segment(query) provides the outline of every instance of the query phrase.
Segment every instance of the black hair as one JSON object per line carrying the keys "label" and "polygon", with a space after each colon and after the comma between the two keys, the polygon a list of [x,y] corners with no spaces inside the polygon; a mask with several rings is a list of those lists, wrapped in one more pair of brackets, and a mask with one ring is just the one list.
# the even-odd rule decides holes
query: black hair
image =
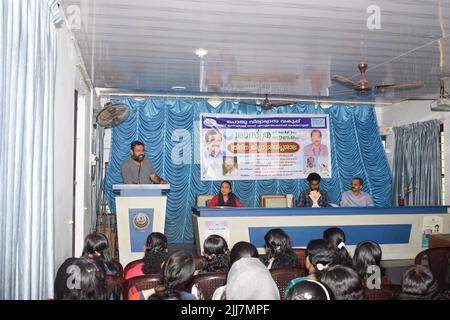
{"label": "black hair", "polygon": [[398,299],[405,300],[434,300],[440,298],[438,284],[432,273],[428,267],[420,265],[415,265],[410,267],[403,273],[401,282],[402,286],[402,291]]}
{"label": "black hair", "polygon": [[359,177],[355,177],[351,179],[354,180],[358,180],[359,181],[361,186],[363,186],[363,179]]}
{"label": "black hair", "polygon": [[205,239],[203,247],[204,251],[204,255],[202,256],[201,271],[204,272],[228,272],[230,266],[229,251],[228,246],[226,240],[222,237],[218,235],[210,235]]}
{"label": "black hair", "polygon": [[82,257],[87,258],[93,259],[100,262],[103,267],[106,274],[114,274],[118,272],[120,268],[119,263],[112,258],[109,253],[109,245],[107,237],[101,233],[95,232],[86,236],[82,253]]}
{"label": "black hair", "polygon": [[131,151],[132,150],[137,146],[141,145],[144,146],[144,143],[140,142],[142,141],[136,140],[132,142],[130,146]]}
{"label": "black hair", "polygon": [[326,269],[323,273],[321,273],[319,280],[321,282],[331,289],[336,300],[362,300],[364,296],[364,290],[357,273],[352,269],[348,267],[339,265],[336,265]]}
{"label": "black hair", "polygon": [[318,174],[314,172],[312,173],[311,173],[307,176],[307,180],[310,184],[311,182],[312,181],[319,181],[320,183],[321,179],[321,176]]}
{"label": "black hair", "polygon": [[353,268],[357,273],[362,281],[363,285],[366,285],[367,279],[371,274],[367,272],[369,266],[378,266],[381,271],[381,276],[385,275],[384,274],[384,268],[381,267],[382,251],[380,246],[376,242],[372,241],[363,241],[357,244],[353,257]]}
{"label": "black hair", "polygon": [[167,256],[167,239],[165,235],[161,233],[157,232],[152,232],[147,238],[146,242],[146,246],[145,255],[143,261],[142,272],[145,274],[153,274],[160,273],[161,269],[161,264],[166,260]]}
{"label": "black hair", "polygon": [[65,300],[106,300],[108,297],[104,269],[94,260],[82,257],[75,260],[73,264],[73,268],[66,270],[72,273],[74,279],[68,278],[67,285],[71,284],[74,288],[69,288],[65,293],[62,299]]}
{"label": "black hair", "polygon": [[222,138],[222,134],[217,130],[215,129],[211,129],[207,131],[205,135],[205,142],[207,143],[209,142],[209,138],[214,135],[220,135]]}
{"label": "black hair", "polygon": [[313,280],[304,280],[294,285],[289,291],[287,296],[287,300],[332,300],[333,298],[331,291],[323,284],[317,281]]}
{"label": "black hair", "polygon": [[248,242],[243,241],[239,241],[241,242],[236,243],[231,250],[230,255],[230,266],[235,262],[242,258],[252,257],[255,258],[259,258],[259,254],[256,247],[252,244]]}
{"label": "black hair", "polygon": [[225,180],[221,183],[220,187],[225,183],[227,183],[230,187],[230,192],[228,195],[228,202],[225,204],[223,196],[219,188],[218,201],[218,206],[225,206],[236,207],[236,197],[234,193],[232,191],[232,186],[230,181],[226,180]]}
{"label": "black hair", "polygon": [[316,129],[315,129],[311,131],[310,136],[311,137],[313,136],[311,135],[315,132],[317,132],[321,135],[319,136],[322,137],[322,134],[320,130]]}
{"label": "black hair", "polygon": [[281,229],[270,229],[266,234],[264,238],[265,240],[265,247],[268,251],[267,254],[262,257],[262,262],[267,266],[269,265],[271,260],[273,260],[271,267],[272,269],[276,268],[289,267],[298,267],[299,263],[298,259],[292,248],[290,239],[288,235]]}
{"label": "black hair", "polygon": [[346,237],[344,232],[342,229],[335,227],[326,229],[323,233],[323,239],[327,241],[334,249],[336,254],[334,264],[344,265],[352,268],[352,259],[350,255],[344,245],[345,245]]}
{"label": "black hair", "polygon": [[315,239],[308,242],[306,250],[306,257],[308,257],[309,261],[314,267],[317,273],[324,272],[322,271],[334,264],[336,254],[334,248],[326,240],[322,239]]}
{"label": "black hair", "polygon": [[186,288],[192,280],[195,269],[195,264],[194,259],[192,255],[181,251],[176,251],[170,255],[164,264],[161,272],[160,283],[161,286],[156,289],[156,293],[166,294],[167,296],[171,296],[175,293],[181,291],[186,290]]}

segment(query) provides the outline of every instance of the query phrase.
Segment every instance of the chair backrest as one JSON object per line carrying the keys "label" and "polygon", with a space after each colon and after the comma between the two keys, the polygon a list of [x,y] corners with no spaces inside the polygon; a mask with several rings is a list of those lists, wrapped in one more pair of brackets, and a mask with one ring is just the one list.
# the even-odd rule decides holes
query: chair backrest
{"label": "chair backrest", "polygon": [[294,252],[296,255],[300,265],[300,268],[303,268],[307,273],[306,266],[306,249],[304,248],[293,248]]}
{"label": "chair backrest", "polygon": [[106,275],[105,277],[107,288],[108,298],[111,298],[115,300],[120,300],[122,296],[122,292],[123,280],[122,275]]}
{"label": "chair backrest", "polygon": [[401,285],[390,284],[392,285],[387,285],[383,286],[379,289],[372,289],[364,288],[364,296],[366,300],[395,300],[400,294],[402,289]]}
{"label": "chair backrest", "polygon": [[135,260],[128,263],[125,267],[123,272],[123,276],[125,277],[128,271],[137,265],[141,263],[143,263],[143,259],[137,259],[139,260]]}
{"label": "chair backrest", "polygon": [[123,300],[128,300],[129,294],[129,290],[133,287],[135,287],[137,291],[141,291],[151,289],[157,287],[159,283],[160,278],[160,274],[147,274],[149,275],[140,276],[131,278],[123,282],[122,291],[122,296]]}
{"label": "chair backrest", "polygon": [[415,264],[421,265],[424,259],[427,258],[429,267],[435,278],[438,283],[440,290],[446,290],[448,287],[448,281],[447,279],[449,267],[450,251],[450,247],[439,247],[425,250],[421,252],[416,256],[415,260]]}
{"label": "chair backrest", "polygon": [[286,197],[286,195],[261,195],[260,198],[260,207],[271,208],[284,208],[288,207],[288,203]]}
{"label": "chair backrest", "polygon": [[291,267],[287,268],[279,268],[270,270],[272,277],[276,283],[277,286],[280,294],[281,299],[287,299],[284,295],[284,291],[290,281],[296,278],[303,277],[307,275],[304,269],[300,268],[294,268]]}
{"label": "chair backrest", "polygon": [[213,198],[215,196],[210,194],[208,195],[197,195],[196,198],[196,206],[199,207],[207,207],[207,202]]}
{"label": "chair backrest", "polygon": [[227,273],[222,273],[213,272],[209,273],[202,273],[195,276],[190,286],[190,291],[194,285],[197,285],[198,289],[201,293],[204,300],[211,300],[214,293],[216,289],[222,286],[226,285]]}

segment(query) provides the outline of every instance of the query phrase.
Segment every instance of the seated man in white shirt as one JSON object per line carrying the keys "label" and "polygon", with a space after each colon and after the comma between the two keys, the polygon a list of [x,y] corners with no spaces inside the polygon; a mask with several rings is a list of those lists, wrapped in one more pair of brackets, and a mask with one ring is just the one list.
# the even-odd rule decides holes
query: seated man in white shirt
{"label": "seated man in white shirt", "polygon": [[368,193],[361,191],[363,184],[363,179],[356,177],[352,179],[352,186],[351,191],[347,191],[342,194],[341,207],[362,207],[373,206],[373,201],[371,197]]}

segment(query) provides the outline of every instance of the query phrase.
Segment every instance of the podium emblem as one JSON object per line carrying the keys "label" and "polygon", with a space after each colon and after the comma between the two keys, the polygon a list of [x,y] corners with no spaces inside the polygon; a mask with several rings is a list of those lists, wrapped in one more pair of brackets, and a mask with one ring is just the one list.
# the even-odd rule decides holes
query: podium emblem
{"label": "podium emblem", "polygon": [[146,230],[148,226],[150,221],[150,217],[146,213],[140,212],[135,215],[133,219],[133,224],[134,228],[138,230],[138,231],[142,231]]}

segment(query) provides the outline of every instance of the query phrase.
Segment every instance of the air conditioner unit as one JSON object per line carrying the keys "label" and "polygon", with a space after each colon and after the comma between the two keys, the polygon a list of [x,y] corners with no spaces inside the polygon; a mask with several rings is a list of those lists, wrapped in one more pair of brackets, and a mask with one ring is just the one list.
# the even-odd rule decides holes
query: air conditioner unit
{"label": "air conditioner unit", "polygon": [[444,97],[442,98],[440,98],[431,102],[430,107],[431,111],[450,111],[450,98]]}

